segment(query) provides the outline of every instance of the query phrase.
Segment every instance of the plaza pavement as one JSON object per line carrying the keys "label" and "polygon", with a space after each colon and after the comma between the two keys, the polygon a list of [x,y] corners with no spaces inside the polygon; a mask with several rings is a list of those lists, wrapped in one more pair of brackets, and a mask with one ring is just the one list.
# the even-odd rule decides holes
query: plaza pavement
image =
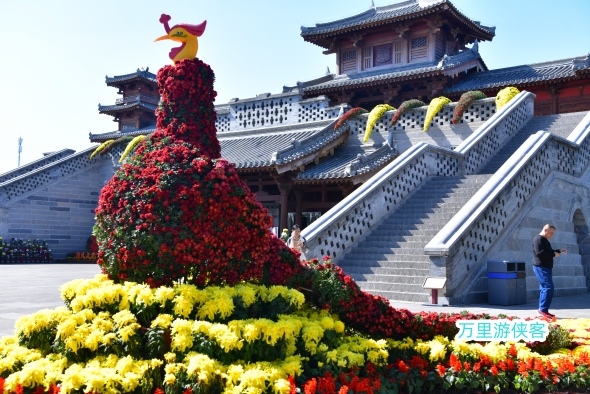
{"label": "plaza pavement", "polygon": [[[0,265],[0,337],[14,334],[14,326],[17,319],[21,316],[33,313],[43,309],[51,309],[64,305],[60,297],[59,286],[74,279],[90,279],[100,272],[99,266],[92,264],[60,264],[32,265]],[[428,311],[451,313],[466,311],[473,313],[486,313],[493,316],[501,314],[523,318],[536,317],[537,303],[536,299],[521,305],[504,306],[483,304],[444,306],[432,306],[416,303],[392,302],[393,307],[407,309],[413,312]],[[590,318],[590,292],[582,295],[554,298],[551,310],[558,318]]]}

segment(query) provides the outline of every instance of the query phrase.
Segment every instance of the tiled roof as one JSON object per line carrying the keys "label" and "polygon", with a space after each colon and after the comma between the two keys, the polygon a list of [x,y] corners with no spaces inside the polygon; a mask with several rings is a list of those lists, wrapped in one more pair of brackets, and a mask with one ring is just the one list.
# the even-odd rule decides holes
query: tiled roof
{"label": "tiled roof", "polygon": [[348,147],[335,151],[334,156],[324,160],[318,164],[312,164],[306,167],[304,171],[298,174],[295,178],[296,181],[305,181],[352,178],[364,175],[378,170],[398,156],[398,152],[385,143],[383,146],[372,153],[367,155],[363,151],[361,146],[352,147]]}
{"label": "tiled roof", "polygon": [[110,77],[106,76],[105,79],[107,86],[116,86],[122,83],[124,83],[139,79],[144,80],[155,85],[157,85],[156,75],[148,71],[149,67],[145,70],[140,70],[139,67],[135,73],[128,74],[117,76]]}
{"label": "tiled roof", "polygon": [[418,0],[411,0],[380,7],[373,7],[366,11],[350,17],[326,23],[321,23],[317,24],[313,27],[301,27],[301,35],[306,41],[313,42],[318,45],[328,49],[331,41],[325,38],[347,32],[356,31],[367,27],[384,25],[425,16],[429,14],[444,13],[461,23],[470,30],[472,34],[481,40],[491,40],[495,34],[495,27],[488,27],[470,19],[455,8],[455,6],[448,0],[441,0],[424,7],[420,7]]}
{"label": "tiled roof", "polygon": [[477,51],[471,49],[467,49],[454,55],[446,56],[439,62],[428,62],[417,64],[408,65],[393,69],[375,71],[371,71],[348,75],[344,74],[338,76],[330,81],[311,86],[306,87],[302,90],[306,95],[318,91],[323,91],[335,88],[379,83],[398,79],[407,79],[421,74],[446,73],[455,68],[469,63],[478,61],[482,63],[480,55]]}
{"label": "tiled roof", "polygon": [[462,81],[455,85],[444,90],[447,93],[454,93],[472,90],[480,90],[500,88],[511,85],[527,85],[541,83],[545,81],[574,78],[577,73],[590,71],[590,56],[552,61],[528,65],[524,65],[481,72],[467,76]]}
{"label": "tiled roof", "polygon": [[135,130],[127,131],[124,132],[118,131],[96,134],[89,133],[89,138],[91,142],[97,142],[101,143],[113,139],[117,139],[123,137],[130,136],[134,137],[139,135],[143,135],[150,134],[156,131],[156,126],[152,125],[147,127]]}
{"label": "tiled roof", "polygon": [[307,123],[302,125],[278,127],[274,128],[258,129],[252,132],[237,132],[230,136],[228,132],[218,136],[223,157],[236,164],[238,169],[267,167],[286,164],[319,151],[324,146],[348,130],[344,127],[334,131],[327,127],[334,121],[320,121],[322,122]]}
{"label": "tiled roof", "polygon": [[116,112],[139,108],[154,112],[157,107],[157,105],[152,104],[139,101],[136,101],[131,103],[119,105],[112,105],[106,106],[98,105],[99,113],[116,113]]}
{"label": "tiled roof", "polygon": [[[222,153],[222,157],[235,164],[236,168],[244,170],[275,169],[280,173],[282,167],[288,170],[304,165],[305,169],[296,175],[295,180],[301,182],[324,180],[351,179],[379,170],[397,156],[397,151],[386,145],[367,155],[361,146],[341,145],[346,141],[349,130],[347,124],[336,130],[332,129],[333,120],[298,125],[284,126],[238,132],[228,132],[218,135]],[[90,141],[102,143],[108,140],[129,136],[145,135],[156,131],[155,125],[141,129],[127,132],[114,131],[110,133],[90,134]],[[333,154],[324,158],[317,164],[312,164],[323,150],[333,150]]]}

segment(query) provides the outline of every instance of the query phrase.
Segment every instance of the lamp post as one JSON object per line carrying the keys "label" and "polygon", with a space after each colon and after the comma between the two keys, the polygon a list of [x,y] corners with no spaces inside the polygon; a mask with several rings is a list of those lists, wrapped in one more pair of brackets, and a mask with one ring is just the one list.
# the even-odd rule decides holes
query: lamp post
{"label": "lamp post", "polygon": [[18,140],[18,163],[17,167],[20,167],[20,158],[22,150],[22,144],[23,140],[22,137],[19,137]]}

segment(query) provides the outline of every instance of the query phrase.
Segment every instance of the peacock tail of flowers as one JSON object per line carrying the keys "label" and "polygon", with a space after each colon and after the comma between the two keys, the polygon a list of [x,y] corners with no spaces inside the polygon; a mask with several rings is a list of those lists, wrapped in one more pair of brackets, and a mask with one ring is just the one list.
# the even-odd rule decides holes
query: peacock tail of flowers
{"label": "peacock tail of flowers", "polygon": [[467,109],[474,101],[486,98],[486,96],[483,92],[479,91],[469,91],[462,94],[454,110],[452,121],[453,124],[457,124],[461,119],[464,113]]}
{"label": "peacock tail of flowers", "polygon": [[334,125],[334,130],[338,129],[340,127],[347,121],[361,114],[369,112],[367,110],[361,107],[354,107],[342,115]]}
{"label": "peacock tail of flowers", "polygon": [[378,104],[371,110],[369,114],[365,131],[363,139],[363,143],[368,142],[371,134],[377,122],[386,112],[391,110],[395,110],[395,108],[388,104]]}
{"label": "peacock tail of flowers", "polygon": [[443,107],[451,102],[451,100],[444,96],[440,96],[440,97],[433,99],[430,103],[426,112],[425,121],[423,129],[424,132],[427,132],[430,126],[430,124],[434,118]]}
{"label": "peacock tail of flowers", "polygon": [[395,125],[404,113],[418,107],[424,106],[427,105],[423,102],[419,100],[415,99],[410,99],[412,100],[407,100],[403,102],[402,103],[399,107],[394,114],[390,123],[390,125]]}
{"label": "peacock tail of flowers", "polygon": [[511,87],[506,87],[502,89],[497,93],[495,101],[496,103],[496,107],[497,111],[498,111],[503,107],[509,103],[520,91],[515,87],[509,86]]}

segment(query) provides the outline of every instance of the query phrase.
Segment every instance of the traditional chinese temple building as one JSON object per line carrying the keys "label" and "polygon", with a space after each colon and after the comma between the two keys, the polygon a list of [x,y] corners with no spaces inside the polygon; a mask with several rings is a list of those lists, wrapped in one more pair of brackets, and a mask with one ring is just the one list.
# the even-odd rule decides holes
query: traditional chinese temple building
{"label": "traditional chinese temple building", "polygon": [[156,78],[154,74],[149,72],[149,67],[145,70],[138,69],[135,73],[122,76],[106,77],[106,85],[118,88],[118,93],[123,97],[116,99],[114,105],[103,106],[99,104],[99,113],[109,115],[114,117],[113,121],[119,124],[117,130],[123,133],[140,130],[147,128],[151,130],[155,125],[155,117],[154,112],[159,101],[159,96]]}
{"label": "traditional chinese temple building", "polygon": [[[349,133],[344,130],[334,133],[328,126],[338,114],[339,108],[362,107],[369,110],[378,104],[388,103],[397,108],[404,100],[417,99],[427,103],[433,98],[444,95],[456,101],[464,91],[481,90],[492,98],[502,87],[515,86],[537,94],[535,113],[541,115],[590,110],[590,59],[584,57],[489,71],[478,51],[478,42],[493,41],[496,29],[472,20],[461,12],[449,1],[410,0],[381,7],[373,7],[363,13],[343,19],[301,28],[302,39],[324,49],[323,54],[336,56],[338,73],[286,87],[278,94],[267,94],[217,105],[219,137],[224,157],[235,163],[243,178],[275,217],[275,227],[288,227],[295,222],[304,226],[319,217],[400,153],[388,146],[378,147],[347,144]],[[154,110],[157,104],[157,88],[154,74],[138,69],[135,73],[106,78],[106,85],[116,87],[123,97],[110,106],[99,106],[99,112],[113,116],[119,127],[115,132],[90,136],[91,142],[103,142],[110,139],[149,133],[155,130]],[[363,171],[350,170],[363,162]]]}

